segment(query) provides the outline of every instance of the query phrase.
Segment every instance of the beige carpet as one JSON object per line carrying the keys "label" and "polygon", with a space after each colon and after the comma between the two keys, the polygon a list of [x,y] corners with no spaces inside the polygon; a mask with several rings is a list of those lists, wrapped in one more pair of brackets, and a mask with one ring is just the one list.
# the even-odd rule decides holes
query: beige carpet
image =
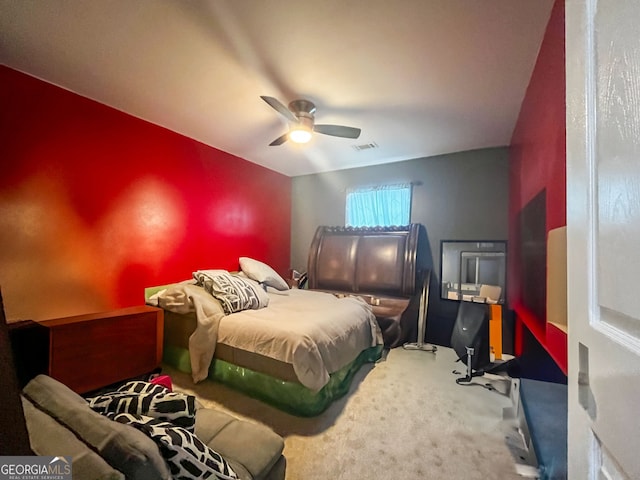
{"label": "beige carpet", "polygon": [[[204,405],[218,407],[240,417],[249,418],[268,425],[285,438],[285,455],[287,459],[287,480],[340,479],[501,479],[522,479],[516,472],[516,463],[522,463],[520,446],[522,442],[513,421],[503,420],[503,409],[512,405],[507,393],[508,382],[499,379],[492,382],[499,391],[491,391],[480,386],[461,386],[456,384],[453,369],[464,369],[451,349],[440,347],[437,353],[393,349],[378,363],[361,368],[352,385],[350,392],[322,414],[313,418],[301,418],[290,415],[221,385],[207,380],[195,386],[188,375],[165,366],[164,372],[172,376],[176,390],[195,393]],[[485,384],[491,380],[481,376],[473,381]]]}

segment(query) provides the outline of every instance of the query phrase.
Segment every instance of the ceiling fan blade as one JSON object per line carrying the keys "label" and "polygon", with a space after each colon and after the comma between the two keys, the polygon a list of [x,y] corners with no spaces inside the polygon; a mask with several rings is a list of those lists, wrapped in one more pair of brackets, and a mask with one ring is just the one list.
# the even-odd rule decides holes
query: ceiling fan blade
{"label": "ceiling fan blade", "polygon": [[276,98],[268,96],[261,96],[262,99],[273,108],[288,119],[289,121],[296,122],[298,121],[297,117],[285,106],[278,100]]}
{"label": "ceiling fan blade", "polygon": [[340,137],[356,139],[360,136],[361,131],[362,130],[358,128],[336,125],[319,124],[314,126],[314,131],[323,134]]}
{"label": "ceiling fan blade", "polygon": [[277,138],[272,142],[268,145],[271,146],[278,146],[284,143],[288,138],[288,133],[286,133],[281,136]]}

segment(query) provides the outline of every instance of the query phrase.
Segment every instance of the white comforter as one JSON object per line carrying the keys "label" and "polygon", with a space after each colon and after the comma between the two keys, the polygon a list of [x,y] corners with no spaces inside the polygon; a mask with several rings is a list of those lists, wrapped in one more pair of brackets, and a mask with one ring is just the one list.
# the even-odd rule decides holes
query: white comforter
{"label": "white comforter", "polygon": [[195,285],[179,284],[155,294],[156,304],[166,309],[182,313],[195,310],[199,325],[191,336],[189,346],[193,378],[195,382],[205,379],[215,350],[216,342],[250,351],[291,364],[301,384],[314,391],[321,389],[329,381],[329,375],[351,362],[365,349],[382,343],[382,335],[369,305],[357,297],[338,298],[330,293],[293,289],[283,292],[269,289],[269,303],[267,307],[256,310],[246,310],[225,316],[218,301]]}

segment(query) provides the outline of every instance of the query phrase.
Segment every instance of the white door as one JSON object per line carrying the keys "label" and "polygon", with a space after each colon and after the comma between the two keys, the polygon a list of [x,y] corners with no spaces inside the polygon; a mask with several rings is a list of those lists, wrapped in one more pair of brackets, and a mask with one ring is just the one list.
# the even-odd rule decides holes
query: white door
{"label": "white door", "polygon": [[568,248],[569,434],[568,443],[570,479],[640,478],[640,0],[566,0],[567,131],[567,244]]}

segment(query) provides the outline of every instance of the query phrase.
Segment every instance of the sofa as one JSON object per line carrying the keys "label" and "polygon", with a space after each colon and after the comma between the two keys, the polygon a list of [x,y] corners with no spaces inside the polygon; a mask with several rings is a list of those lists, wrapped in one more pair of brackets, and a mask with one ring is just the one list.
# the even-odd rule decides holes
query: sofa
{"label": "sofa", "polygon": [[[21,398],[32,451],[38,455],[72,457],[73,479],[170,479],[178,476],[171,463],[167,462],[156,442],[141,430],[130,425],[113,420],[91,408],[88,401],[48,375],[38,375],[23,388]],[[285,476],[286,459],[283,455],[284,440],[266,426],[237,418],[217,410],[199,407],[196,401],[194,434],[199,440],[222,457],[240,480],[282,480]],[[211,476],[207,478],[231,478]]]}
{"label": "sofa", "polygon": [[326,291],[338,295],[354,295],[362,297],[370,304],[382,331],[385,347],[393,348],[416,340],[420,301],[430,273],[428,240],[424,226],[416,223],[405,226],[360,228],[335,226],[319,226],[311,243],[308,260],[307,283],[309,289]]}

